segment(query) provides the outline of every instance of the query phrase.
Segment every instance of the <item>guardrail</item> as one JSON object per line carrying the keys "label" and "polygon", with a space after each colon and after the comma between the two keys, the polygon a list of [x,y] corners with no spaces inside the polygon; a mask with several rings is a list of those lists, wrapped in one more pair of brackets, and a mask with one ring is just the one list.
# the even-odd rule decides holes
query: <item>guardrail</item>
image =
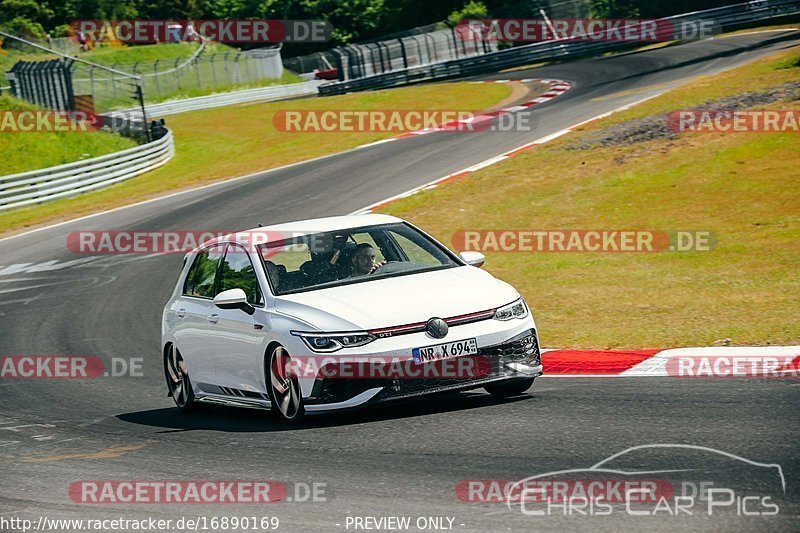
{"label": "guardrail", "polygon": [[[629,48],[632,43],[623,41],[608,41],[592,42],[575,39],[566,39],[536,43],[471,57],[424,65],[363,78],[326,84],[319,87],[319,95],[325,96],[357,91],[379,89],[433,80],[469,76],[538,62],[580,57]],[[682,24],[711,20],[720,30],[781,17],[800,14],[800,0],[757,0],[751,2],[668,17],[661,19],[673,23],[676,27]]]}
{"label": "guardrail", "polygon": [[164,136],[152,142],[118,152],[86,160],[12,175],[0,176],[0,211],[70,196],[100,188],[128,179],[163,165],[174,155],[174,141],[171,133],[168,129]]}
{"label": "guardrail", "polygon": [[[270,101],[317,94],[321,81],[316,80],[307,82],[250,89],[210,95],[147,105],[145,106],[148,119],[179,113],[243,103],[262,101]],[[141,120],[141,109],[133,108],[106,113],[110,117],[120,117],[129,120]]]}
{"label": "guardrail", "polygon": [[[165,164],[174,154],[174,140],[171,132],[167,130],[164,136],[152,142],[126,150],[87,160],[13,175],[0,176],[0,211],[78,194],[110,185],[117,182],[126,180]],[[148,119],[171,114],[249,102],[268,101],[316,94],[321,81],[316,80],[310,82],[266,87],[218,94],[150,105],[146,107]],[[113,130],[144,131],[141,109],[135,108],[104,114],[104,120]]]}

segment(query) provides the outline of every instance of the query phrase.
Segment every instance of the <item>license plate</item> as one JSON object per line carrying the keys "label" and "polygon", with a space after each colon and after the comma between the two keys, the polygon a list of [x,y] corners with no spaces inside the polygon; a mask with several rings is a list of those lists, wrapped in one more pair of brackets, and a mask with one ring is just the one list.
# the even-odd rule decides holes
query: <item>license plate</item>
{"label": "license plate", "polygon": [[446,343],[425,347],[417,348],[413,348],[412,353],[414,361],[419,364],[448,358],[472,355],[478,354],[477,347],[477,342],[475,338],[464,340]]}

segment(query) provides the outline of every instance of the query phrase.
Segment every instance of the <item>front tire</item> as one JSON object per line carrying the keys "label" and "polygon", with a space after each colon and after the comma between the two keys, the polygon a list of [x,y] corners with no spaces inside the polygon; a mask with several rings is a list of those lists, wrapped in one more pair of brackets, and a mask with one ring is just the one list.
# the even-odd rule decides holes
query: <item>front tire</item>
{"label": "front tire", "polygon": [[521,395],[531,388],[536,378],[519,378],[496,384],[488,385],[484,389],[493,396],[499,398],[506,398]]}
{"label": "front tire", "polygon": [[292,423],[298,423],[303,419],[305,412],[301,391],[297,377],[291,375],[290,369],[291,358],[287,351],[279,345],[272,349],[268,357],[267,376],[267,387],[271,403],[272,412],[276,414],[281,420]]}
{"label": "front tire", "polygon": [[195,397],[189,375],[188,368],[176,346],[172,344],[166,353],[164,359],[164,368],[169,394],[173,399],[181,412],[188,412],[196,409]]}

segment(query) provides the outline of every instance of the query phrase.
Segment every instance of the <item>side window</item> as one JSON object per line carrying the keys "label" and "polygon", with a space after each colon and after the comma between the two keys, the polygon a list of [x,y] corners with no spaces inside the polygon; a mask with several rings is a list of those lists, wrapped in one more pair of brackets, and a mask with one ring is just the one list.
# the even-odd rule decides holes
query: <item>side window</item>
{"label": "side window", "polygon": [[184,295],[207,298],[213,298],[215,295],[215,283],[217,270],[223,255],[224,250],[224,246],[212,246],[196,255],[194,262],[187,276],[183,291]]}
{"label": "side window", "polygon": [[297,243],[282,246],[272,247],[262,247],[261,252],[262,256],[265,261],[270,261],[276,265],[282,266],[284,270],[289,272],[298,271],[303,264],[311,260],[311,256],[310,249],[306,243]]}
{"label": "side window", "polygon": [[234,245],[229,245],[222,266],[220,291],[223,291],[235,288],[239,288],[245,291],[249,303],[257,305],[263,305],[264,301],[259,286],[253,265],[246,250],[242,247]]}
{"label": "side window", "polygon": [[442,264],[441,260],[433,256],[430,252],[411,240],[406,236],[393,231],[390,233],[400,247],[406,254],[410,261],[419,265],[430,266],[437,266]]}
{"label": "side window", "polygon": [[265,246],[261,247],[260,251],[267,276],[273,294],[281,294],[286,291],[303,288],[310,283],[308,276],[300,270],[303,265],[312,264],[311,250],[306,242],[298,242],[293,244],[284,243],[269,247]]}

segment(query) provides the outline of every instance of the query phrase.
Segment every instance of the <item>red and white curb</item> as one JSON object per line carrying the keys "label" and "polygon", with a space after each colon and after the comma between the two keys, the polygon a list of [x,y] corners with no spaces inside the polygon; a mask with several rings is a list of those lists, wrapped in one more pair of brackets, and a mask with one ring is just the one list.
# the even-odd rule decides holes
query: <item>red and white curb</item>
{"label": "red and white curb", "polygon": [[509,79],[487,80],[479,80],[469,81],[468,83],[478,84],[483,83],[508,83],[512,82],[527,83],[532,83],[537,82],[546,83],[549,81],[560,81],[558,80],[548,80],[537,78],[527,78],[525,79]]}
{"label": "red and white curb", "polygon": [[365,148],[414,136],[424,135],[441,131],[477,131],[487,126],[490,121],[500,116],[522,111],[534,106],[539,105],[560,96],[571,88],[571,84],[565,81],[552,79],[526,79],[522,80],[489,80],[469,83],[507,83],[511,82],[532,83],[540,83],[549,86],[548,91],[536,98],[518,105],[494,111],[479,114],[466,119],[457,120],[433,127],[403,133],[396,136],[359,146],[358,149]]}
{"label": "red and white curb", "polygon": [[793,377],[800,377],[800,346],[767,346],[763,347],[695,347],[659,350],[610,350],[544,349],[542,354],[545,376],[558,377]]}

